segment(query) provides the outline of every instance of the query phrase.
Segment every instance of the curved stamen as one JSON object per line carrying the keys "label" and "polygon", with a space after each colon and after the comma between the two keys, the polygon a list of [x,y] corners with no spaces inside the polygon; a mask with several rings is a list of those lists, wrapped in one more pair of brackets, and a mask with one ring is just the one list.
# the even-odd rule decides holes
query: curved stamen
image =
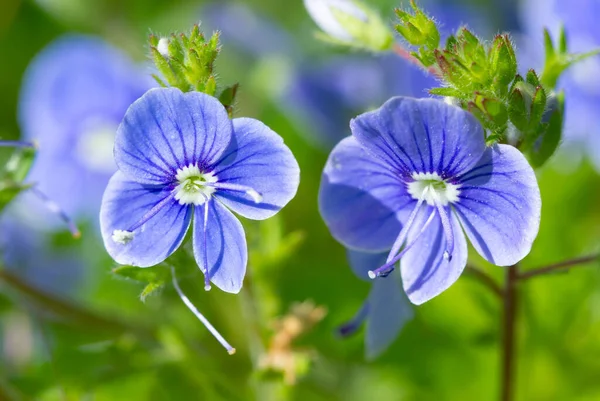
{"label": "curved stamen", "polygon": [[80,238],[81,234],[74,221],[67,215],[65,211],[61,209],[59,205],[42,192],[34,186],[29,189],[35,195],[43,202],[47,209],[58,216],[67,226],[73,237],[74,238]]}
{"label": "curved stamen", "polygon": [[205,203],[204,210],[203,235],[203,239],[204,255],[203,259],[205,270],[204,275],[205,273],[205,285],[204,287],[205,291],[209,291],[211,289],[210,278],[210,273],[208,265],[207,246],[207,227],[209,208],[209,203],[208,198]]}
{"label": "curved stamen", "polygon": [[24,141],[8,140],[0,140],[0,147],[7,147],[28,148],[36,148],[36,144],[33,142]]}
{"label": "curved stamen", "polygon": [[444,259],[451,261],[454,248],[454,237],[452,227],[447,213],[445,207],[438,202],[436,202],[436,206],[438,213],[440,217],[446,240],[446,249],[443,255]]}
{"label": "curved stamen", "polygon": [[432,211],[427,220],[417,235],[413,239],[410,243],[406,245],[402,251],[392,259],[387,262],[382,266],[377,269],[368,271],[369,278],[374,279],[378,277],[384,277],[390,274],[394,269],[393,265],[399,261],[406,253],[417,241],[426,230],[432,222],[435,215],[435,211],[436,210]]}
{"label": "curved stamen", "polygon": [[365,302],[353,317],[347,322],[339,326],[337,330],[340,336],[345,337],[350,336],[356,333],[367,317],[370,309],[369,302]]}
{"label": "curved stamen", "polygon": [[393,246],[387,258],[386,262],[388,262],[394,258],[394,257],[400,250],[405,241],[409,231],[410,230],[423,203],[430,187],[426,187],[423,192],[416,205],[412,211],[407,222],[402,229]]}
{"label": "curved stamen", "polygon": [[203,185],[218,189],[222,189],[245,193],[251,197],[255,203],[261,203],[263,198],[261,194],[252,188],[248,186],[236,184],[220,182],[208,182]]}
{"label": "curved stamen", "polygon": [[171,201],[175,197],[175,193],[173,190],[169,195],[152,207],[147,213],[143,215],[141,219],[126,231],[132,232],[139,228],[158,213],[161,209]]}
{"label": "curved stamen", "polygon": [[190,310],[203,324],[209,331],[220,343],[227,351],[232,356],[236,351],[224,338],[211,324],[197,309],[193,304],[182,291],[178,284],[178,282],[175,274],[175,270],[173,266],[171,266],[172,279],[173,285],[177,292],[180,298],[183,302]]}

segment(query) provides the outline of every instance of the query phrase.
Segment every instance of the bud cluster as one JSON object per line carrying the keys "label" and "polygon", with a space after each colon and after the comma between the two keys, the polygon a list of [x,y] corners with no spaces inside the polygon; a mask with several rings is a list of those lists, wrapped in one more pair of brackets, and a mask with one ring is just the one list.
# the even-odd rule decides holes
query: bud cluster
{"label": "bud cluster", "polygon": [[431,94],[452,98],[455,103],[471,112],[480,120],[487,132],[487,141],[490,145],[499,142],[508,142],[515,145],[528,155],[533,166],[540,166],[554,153],[561,139],[564,107],[564,96],[554,92],[558,78],[571,65],[598,52],[576,55],[568,53],[565,33],[561,32],[558,47],[554,45],[547,30],[545,34],[546,62],[541,78],[534,70],[530,70],[524,78],[517,74],[517,60],[514,46],[508,34],[498,34],[491,43],[485,43],[464,26],[446,40],[445,48],[440,47],[440,34],[434,20],[426,14],[411,0],[411,11],[396,10],[399,21],[395,28],[409,44],[418,48],[410,54],[425,67],[437,74],[445,86],[429,90]]}
{"label": "bud cluster", "polygon": [[214,71],[214,65],[220,51],[219,33],[215,32],[208,40],[200,29],[199,25],[195,24],[189,35],[183,34],[171,34],[170,36],[161,38],[155,35],[150,35],[149,39],[151,56],[161,76],[153,74],[154,79],[163,87],[176,87],[184,92],[195,91],[218,97],[231,115],[238,87],[237,84],[225,88],[219,91],[216,77]]}

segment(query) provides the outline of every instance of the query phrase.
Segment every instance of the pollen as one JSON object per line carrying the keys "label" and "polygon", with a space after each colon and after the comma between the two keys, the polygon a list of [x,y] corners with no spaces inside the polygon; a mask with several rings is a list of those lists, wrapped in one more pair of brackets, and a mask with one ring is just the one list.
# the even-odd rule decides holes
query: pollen
{"label": "pollen", "polygon": [[130,231],[122,230],[114,230],[112,236],[112,240],[117,243],[124,245],[127,244],[132,241],[134,237],[134,233]]}

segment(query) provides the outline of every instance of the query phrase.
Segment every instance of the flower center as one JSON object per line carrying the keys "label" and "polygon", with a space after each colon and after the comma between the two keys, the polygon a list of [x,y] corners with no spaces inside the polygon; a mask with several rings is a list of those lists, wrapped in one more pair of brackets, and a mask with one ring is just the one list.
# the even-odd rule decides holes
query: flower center
{"label": "flower center", "polygon": [[182,205],[192,204],[197,206],[203,204],[209,200],[211,196],[216,190],[214,186],[209,184],[213,184],[218,181],[217,177],[211,172],[201,172],[197,165],[190,165],[177,170],[176,179],[178,183],[177,187],[174,189],[175,195],[175,199]]}
{"label": "flower center", "polygon": [[419,173],[415,172],[412,174],[413,182],[408,183],[407,190],[412,197],[417,200],[423,199],[428,205],[433,206],[439,205],[444,206],[458,201],[460,192],[460,186],[446,181],[440,177],[437,173]]}
{"label": "flower center", "polygon": [[84,123],[83,130],[77,141],[75,148],[75,152],[76,156],[81,163],[90,170],[99,173],[112,173],[116,168],[113,156],[113,147],[117,129],[116,124],[106,121],[93,121]]}

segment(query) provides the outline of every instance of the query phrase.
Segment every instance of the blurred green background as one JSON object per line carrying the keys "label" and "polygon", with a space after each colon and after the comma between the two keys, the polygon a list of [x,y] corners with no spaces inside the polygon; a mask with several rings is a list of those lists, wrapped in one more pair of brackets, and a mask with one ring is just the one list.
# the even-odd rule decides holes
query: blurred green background
{"label": "blurred green background", "polygon": [[[292,67],[339,55],[339,51],[313,39],[315,27],[299,1],[255,0],[240,2],[272,24],[278,25],[294,40],[294,49],[287,54],[253,54],[223,35],[223,50],[217,69],[223,82],[239,82],[242,86],[235,115],[260,119],[283,137],[299,161],[302,173],[299,194],[277,217],[261,224],[245,221],[250,249],[249,273],[242,293],[236,296],[215,290],[204,293],[202,275],[191,266],[190,273],[179,278],[184,292],[239,351],[230,357],[183,305],[169,284],[142,303],[139,296],[144,285],[111,273],[116,266],[104,250],[93,224],[82,223],[83,238],[76,240],[61,232],[52,237],[55,244],[85,259],[86,268],[76,287],[52,293],[28,284],[26,277],[4,271],[0,276],[0,399],[17,400],[494,400],[499,396],[499,342],[501,306],[497,298],[473,278],[465,275],[445,293],[419,308],[390,350],[374,361],[364,360],[362,333],[344,340],[335,336],[336,327],[351,317],[366,297],[370,285],[357,279],[347,266],[344,249],[331,238],[317,211],[317,191],[328,150],[308,140],[311,122],[293,119],[279,96]],[[517,400],[600,400],[600,270],[593,266],[578,268],[569,273],[533,279],[520,285],[517,327]],[[147,0],[2,0],[0,22],[0,136],[11,139],[20,136],[16,115],[22,76],[30,60],[51,40],[69,31],[99,35],[141,63],[146,62],[146,40],[149,32],[185,31],[198,20],[211,27],[235,32],[237,26],[217,26],[202,15],[206,2]],[[526,269],[598,251],[600,232],[600,178],[586,162],[574,163],[559,157],[538,173],[543,202],[541,230],[530,256],[522,263]],[[486,23],[491,32],[519,27],[509,9],[517,5],[490,1],[445,2],[468,7],[479,20],[462,22],[479,26]],[[314,304],[313,317],[326,308],[327,315],[286,347],[274,347],[274,337],[283,335],[291,320],[279,321],[295,303],[308,301]],[[501,282],[504,269],[487,265],[473,253],[472,262]],[[390,21],[396,0],[371,1]],[[266,355],[284,362],[288,376],[265,366]],[[258,43],[274,38],[250,37]]]}

